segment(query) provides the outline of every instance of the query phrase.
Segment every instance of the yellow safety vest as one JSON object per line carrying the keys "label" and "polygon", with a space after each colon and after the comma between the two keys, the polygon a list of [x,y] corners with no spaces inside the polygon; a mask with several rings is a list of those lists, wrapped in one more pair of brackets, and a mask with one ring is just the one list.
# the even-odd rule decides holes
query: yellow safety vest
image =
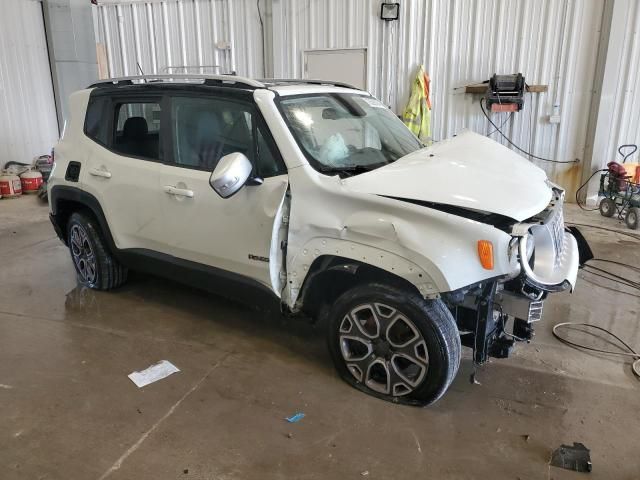
{"label": "yellow safety vest", "polygon": [[406,107],[402,115],[402,120],[407,126],[422,142],[426,143],[431,140],[431,104],[429,94],[430,80],[422,65],[421,65],[413,82],[410,97]]}

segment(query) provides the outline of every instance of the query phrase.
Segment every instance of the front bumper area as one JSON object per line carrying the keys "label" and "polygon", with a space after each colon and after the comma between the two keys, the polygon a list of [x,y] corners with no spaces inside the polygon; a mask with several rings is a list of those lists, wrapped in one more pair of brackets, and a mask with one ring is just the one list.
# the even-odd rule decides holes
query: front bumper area
{"label": "front bumper area", "polygon": [[[526,235],[520,239],[519,252],[521,272],[518,277],[508,280],[497,278],[466,290],[463,300],[453,309],[460,330],[466,332],[461,337],[462,344],[474,349],[474,361],[479,364],[483,363],[490,357],[506,358],[517,341],[530,341],[534,334],[533,324],[542,319],[544,301],[549,292],[558,292],[575,287],[581,257],[587,258],[590,253],[589,246],[578,231],[575,237],[571,232],[565,231],[562,220],[556,223],[563,227],[560,231],[544,222],[532,226],[531,231],[535,232],[538,255],[528,255]],[[581,253],[581,247],[589,251]]]}
{"label": "front bumper area", "polygon": [[473,359],[476,364],[482,364],[490,357],[504,358],[508,356],[516,342],[528,342],[534,337],[534,323],[542,319],[544,302],[549,293],[574,289],[580,264],[593,256],[585,239],[575,227],[565,228],[563,214],[564,191],[554,186],[554,197],[546,209],[523,223],[513,224],[511,232],[513,239],[509,252],[509,260],[513,268],[513,273],[505,277],[496,277],[448,294],[445,298],[455,318],[460,331],[462,344],[473,349]]}
{"label": "front bumper area", "polygon": [[460,331],[462,344],[473,349],[473,359],[476,364],[482,364],[490,357],[507,358],[517,341],[530,341],[534,333],[533,324],[542,318],[544,293],[529,296],[523,289],[520,279],[504,283],[497,278],[471,288],[458,303],[453,303],[454,298],[449,297],[448,302]]}

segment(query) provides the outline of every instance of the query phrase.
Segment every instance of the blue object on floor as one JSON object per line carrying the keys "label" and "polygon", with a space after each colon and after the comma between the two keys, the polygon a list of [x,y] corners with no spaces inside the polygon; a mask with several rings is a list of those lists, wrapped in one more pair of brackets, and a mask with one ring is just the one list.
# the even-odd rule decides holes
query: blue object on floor
{"label": "blue object on floor", "polygon": [[298,422],[305,417],[305,414],[303,413],[297,413],[292,416],[285,419],[290,423],[296,423]]}

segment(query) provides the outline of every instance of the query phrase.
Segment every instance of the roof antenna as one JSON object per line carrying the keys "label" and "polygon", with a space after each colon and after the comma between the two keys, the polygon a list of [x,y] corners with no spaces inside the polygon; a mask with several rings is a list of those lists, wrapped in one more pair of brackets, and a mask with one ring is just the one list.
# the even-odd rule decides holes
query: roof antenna
{"label": "roof antenna", "polygon": [[[137,66],[142,76],[144,77],[144,73],[139,62],[137,60],[136,62]],[[146,79],[143,79],[143,82],[146,83]]]}

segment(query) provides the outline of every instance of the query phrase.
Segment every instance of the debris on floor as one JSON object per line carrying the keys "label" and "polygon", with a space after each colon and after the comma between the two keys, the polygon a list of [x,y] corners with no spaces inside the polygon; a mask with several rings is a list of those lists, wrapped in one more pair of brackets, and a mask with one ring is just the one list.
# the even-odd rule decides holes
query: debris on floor
{"label": "debris on floor", "polygon": [[292,416],[284,419],[290,423],[296,423],[303,419],[305,416],[305,414],[303,413],[297,413]]}
{"label": "debris on floor", "polygon": [[177,367],[167,360],[163,360],[141,371],[135,371],[127,376],[140,388],[167,377],[172,374],[180,371]]}
{"label": "debris on floor", "polygon": [[565,445],[564,444],[554,451],[552,455],[550,465],[569,470],[580,472],[592,472],[592,465],[590,457],[590,450],[585,447],[583,443],[574,442],[573,446]]}

